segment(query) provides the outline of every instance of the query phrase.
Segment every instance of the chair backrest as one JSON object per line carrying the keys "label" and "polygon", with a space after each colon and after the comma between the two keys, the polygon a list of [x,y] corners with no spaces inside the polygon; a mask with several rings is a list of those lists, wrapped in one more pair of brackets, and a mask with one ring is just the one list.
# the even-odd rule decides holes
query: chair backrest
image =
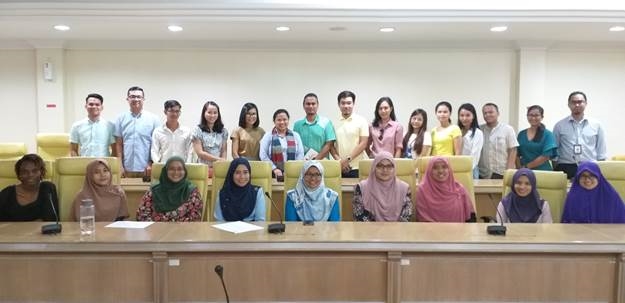
{"label": "chair backrest", "polygon": [[597,163],[599,166],[603,175],[606,179],[615,189],[619,194],[621,198],[625,202],[625,161],[598,161]]}
{"label": "chair backrest", "polygon": [[120,166],[118,158],[112,157],[95,158],[89,157],[63,157],[57,159],[54,163],[55,169],[54,171],[59,201],[60,221],[69,221],[71,217],[72,204],[74,199],[82,188],[85,177],[87,164],[96,159],[105,159],[111,168],[112,176],[112,184],[120,185]]}
{"label": "chair backrest", "polygon": [[[455,180],[462,184],[464,186],[472,200],[474,208],[477,211],[475,200],[475,196],[472,167],[472,156],[443,156],[448,160],[453,172]],[[419,184],[423,180],[423,176],[425,176],[426,171],[429,161],[434,157],[421,157],[417,159],[417,168],[419,172]]]}
{"label": "chair backrest", "polygon": [[[270,162],[260,161],[249,161],[251,170],[251,183],[262,188],[262,190],[272,196],[272,171]],[[231,161],[218,161],[213,163],[213,179],[211,193],[211,204],[209,216],[213,218],[214,209],[217,197],[224,183]],[[266,220],[271,221],[271,212],[272,208],[271,201],[265,197],[266,215]]]}
{"label": "chair backrest", "polygon": [[[411,195],[413,202],[415,201],[416,191],[416,185],[415,164],[414,160],[410,159],[400,158],[395,158],[395,168],[397,177],[407,183],[410,187],[411,191]],[[371,171],[371,167],[374,159],[364,159],[359,161],[359,179],[362,180],[367,179]]]}
{"label": "chair backrest", "polygon": [[61,157],[70,157],[70,148],[69,133],[38,133],[36,137],[37,145],[37,153],[45,160],[53,161]]}
{"label": "chair backrest", "polygon": [[625,161],[625,154],[622,154],[618,155],[614,155],[611,160],[616,161]]}
{"label": "chair backrest", "polygon": [[[567,193],[567,178],[565,173],[558,171],[549,171],[533,170],[536,177],[537,190],[541,198],[548,202],[551,211],[552,217],[554,223],[560,223],[563,206]],[[512,178],[517,169],[509,169],[505,171],[504,176],[502,193],[502,197],[504,197],[511,191]]]}
{"label": "chair backrest", "polygon": [[[202,220],[209,220],[207,214],[207,210],[208,206],[207,201],[209,201],[208,194],[208,167],[206,164],[198,163],[184,163],[187,171],[187,177],[189,181],[196,185],[201,195],[203,206]],[[151,176],[151,180],[152,184],[158,183],[160,175],[165,163],[153,163],[152,167]],[[136,209],[132,210],[129,209],[129,212],[136,211]]]}
{"label": "chair backrest", "polygon": [[[0,159],[0,189],[4,189],[5,187],[19,183],[19,181],[15,173],[15,165],[18,159]],[[44,180],[54,182],[54,167],[53,162],[49,161],[44,161],[47,173]]]}
{"label": "chair backrest", "polygon": [[[339,214],[342,210],[342,191],[341,184],[342,180],[341,175],[341,169],[340,162],[336,160],[319,160],[324,169],[324,183],[326,187],[330,188],[338,193],[339,201]],[[306,161],[304,160],[296,160],[292,161],[287,161],[285,164],[284,193],[284,205],[286,205],[287,192],[295,187],[296,185],[303,166]]]}
{"label": "chair backrest", "polygon": [[18,143],[4,142],[0,144],[0,159],[16,160],[20,158],[27,153],[27,148],[25,143]]}

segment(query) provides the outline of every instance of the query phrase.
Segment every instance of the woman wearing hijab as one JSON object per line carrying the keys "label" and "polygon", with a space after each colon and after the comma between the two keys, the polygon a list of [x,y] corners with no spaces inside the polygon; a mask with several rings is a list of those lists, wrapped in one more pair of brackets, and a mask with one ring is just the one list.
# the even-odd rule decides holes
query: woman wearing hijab
{"label": "woman wearing hijab", "polygon": [[87,199],[93,200],[95,211],[95,221],[112,221],[123,220],[129,216],[126,197],[125,193],[121,187],[117,185],[112,185],[112,176],[110,167],[105,160],[98,159],[89,163],[86,169],[85,179],[82,189],[75,198],[73,202],[73,211],[71,212],[72,220],[77,221],[80,217],[80,205],[82,200]]}
{"label": "woman wearing hijab", "polygon": [[187,179],[187,173],[184,160],[177,155],[168,159],[159,177],[159,183],[152,186],[142,198],[137,213],[137,221],[200,221],[202,216],[203,204],[200,193],[197,187]]}
{"label": "woman wearing hijab", "polygon": [[404,182],[396,177],[395,163],[392,155],[388,152],[384,151],[380,151],[376,155],[371,167],[371,171],[367,179],[359,182],[355,187],[354,191],[353,210],[354,221],[410,221],[413,213],[413,206],[410,193],[410,187]]}
{"label": "woman wearing hijab", "polygon": [[320,162],[313,160],[305,162],[295,188],[287,192],[287,197],[285,207],[285,217],[286,221],[340,221],[339,203],[338,194],[332,189],[325,187],[323,176],[324,176],[324,169]]}
{"label": "woman wearing hijab", "polygon": [[620,196],[604,177],[596,163],[587,161],[580,164],[575,177],[572,181],[572,185],[565,201],[562,217],[562,223],[625,223],[625,206]]}
{"label": "woman wearing hijab", "polygon": [[232,161],[229,167],[224,184],[216,200],[214,210],[214,218],[218,221],[265,221],[266,213],[264,194],[262,188],[251,185],[251,168],[249,162],[246,158],[237,158]]}
{"label": "woman wearing hijab", "polygon": [[433,157],[429,162],[423,182],[419,186],[416,199],[417,221],[424,222],[475,222],[476,220],[473,204],[466,189],[458,182],[454,178],[452,170],[447,159],[440,157]]}
{"label": "woman wearing hijab", "polygon": [[552,223],[553,221],[550,210],[549,204],[546,200],[541,199],[536,188],[536,178],[534,172],[527,168],[521,168],[515,172],[512,179],[511,190],[502,200],[499,204],[497,210],[497,222],[510,223]]}

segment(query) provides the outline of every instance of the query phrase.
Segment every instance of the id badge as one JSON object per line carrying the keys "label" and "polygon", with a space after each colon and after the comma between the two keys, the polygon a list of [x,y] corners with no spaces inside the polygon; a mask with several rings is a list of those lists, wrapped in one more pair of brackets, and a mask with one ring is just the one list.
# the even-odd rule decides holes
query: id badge
{"label": "id badge", "polygon": [[582,146],[580,144],[576,144],[572,147],[574,147],[574,154],[577,155],[581,155],[582,153]]}

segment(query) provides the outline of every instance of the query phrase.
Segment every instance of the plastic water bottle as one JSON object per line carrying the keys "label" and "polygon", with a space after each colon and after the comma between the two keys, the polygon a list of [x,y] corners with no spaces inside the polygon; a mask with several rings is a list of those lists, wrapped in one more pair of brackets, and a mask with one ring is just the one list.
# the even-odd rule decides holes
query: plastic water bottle
{"label": "plastic water bottle", "polygon": [[80,226],[81,236],[89,236],[95,234],[95,208],[92,199],[82,199],[80,207]]}

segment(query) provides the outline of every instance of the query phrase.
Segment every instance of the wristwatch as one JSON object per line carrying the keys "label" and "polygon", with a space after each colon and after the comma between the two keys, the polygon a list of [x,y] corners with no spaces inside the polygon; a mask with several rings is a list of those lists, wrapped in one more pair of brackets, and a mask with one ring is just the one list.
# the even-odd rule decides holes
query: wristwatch
{"label": "wristwatch", "polygon": [[349,163],[351,160],[351,156],[349,156],[346,158]]}

